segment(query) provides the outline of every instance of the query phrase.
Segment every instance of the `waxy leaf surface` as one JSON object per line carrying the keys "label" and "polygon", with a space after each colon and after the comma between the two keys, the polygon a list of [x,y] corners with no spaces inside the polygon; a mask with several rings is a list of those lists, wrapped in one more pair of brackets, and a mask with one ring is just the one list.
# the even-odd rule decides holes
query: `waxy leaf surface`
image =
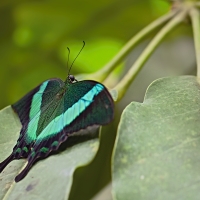
{"label": "waxy leaf surface", "polygon": [[148,199],[165,200],[177,200],[200,199],[200,132],[200,86],[196,77],[190,76],[185,76],[181,77],[176,77],[164,78],[157,80],[151,84],[147,90],[143,103],[132,102],[124,111],[122,115],[119,127],[113,160],[113,193],[114,199],[121,200],[131,200],[135,199],[140,200]]}

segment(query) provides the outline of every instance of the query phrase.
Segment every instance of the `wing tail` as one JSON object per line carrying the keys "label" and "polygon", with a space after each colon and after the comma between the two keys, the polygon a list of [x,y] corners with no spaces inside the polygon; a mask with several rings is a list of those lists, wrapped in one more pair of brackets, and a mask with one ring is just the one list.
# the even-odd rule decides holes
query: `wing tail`
{"label": "wing tail", "polygon": [[12,154],[11,152],[10,156],[7,157],[4,161],[0,163],[0,174],[8,164],[15,159],[14,156],[13,152]]}
{"label": "wing tail", "polygon": [[32,161],[28,161],[28,163],[24,169],[19,173],[21,174],[18,174],[15,178],[15,182],[18,182],[22,180],[27,174],[32,166],[34,162],[34,160],[30,160]]}

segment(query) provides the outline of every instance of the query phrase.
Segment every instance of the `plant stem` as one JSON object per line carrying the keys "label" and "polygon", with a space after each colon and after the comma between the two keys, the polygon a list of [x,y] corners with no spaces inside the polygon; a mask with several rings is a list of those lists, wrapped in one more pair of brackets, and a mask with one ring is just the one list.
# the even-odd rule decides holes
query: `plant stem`
{"label": "plant stem", "polygon": [[147,35],[151,33],[152,31],[165,23],[171,19],[178,11],[177,10],[172,12],[171,12],[159,18],[153,22],[143,29],[126,43],[125,45],[110,62],[105,65],[102,69],[95,73],[89,75],[89,77],[93,77],[93,79],[100,81],[100,82],[106,79],[107,77],[113,70],[128,54],[133,48],[135,46]]}
{"label": "plant stem", "polygon": [[119,101],[123,96],[130,85],[138,73],[142,68],[142,67],[147,60],[164,37],[165,36],[175,27],[182,22],[185,17],[187,13],[187,9],[185,9],[182,11],[177,15],[162,28],[149,44],[142,53],[123,78],[116,86],[114,89],[115,91],[116,89],[118,93],[118,97],[117,101]]}
{"label": "plant stem", "polygon": [[194,40],[196,56],[197,64],[197,77],[200,78],[200,16],[199,12],[196,8],[192,8],[189,14],[190,14],[191,19],[192,23],[193,32],[194,36]]}

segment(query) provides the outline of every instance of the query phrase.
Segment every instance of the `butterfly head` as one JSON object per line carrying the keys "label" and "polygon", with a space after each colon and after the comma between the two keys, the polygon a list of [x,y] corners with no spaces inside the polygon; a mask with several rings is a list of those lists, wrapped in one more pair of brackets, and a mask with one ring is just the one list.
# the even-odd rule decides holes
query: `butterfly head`
{"label": "butterfly head", "polygon": [[75,75],[68,75],[68,81],[69,83],[73,83],[74,81],[78,82],[77,81],[74,76]]}
{"label": "butterfly head", "polygon": [[[68,75],[66,80],[65,83],[73,83],[74,81],[78,82],[77,81],[74,76],[70,74],[71,69],[77,57],[78,57],[85,45],[85,43],[83,40],[83,45],[81,49],[73,61],[68,71]],[[69,53],[68,54],[67,69],[68,67],[69,57],[70,53],[70,49],[67,47]]]}

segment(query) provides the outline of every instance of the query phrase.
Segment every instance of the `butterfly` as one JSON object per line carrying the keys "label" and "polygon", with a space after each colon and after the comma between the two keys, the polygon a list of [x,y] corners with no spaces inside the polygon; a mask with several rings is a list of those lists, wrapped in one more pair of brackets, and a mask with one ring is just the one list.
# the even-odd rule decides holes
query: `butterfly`
{"label": "butterfly", "polygon": [[56,151],[63,142],[72,134],[88,128],[88,127],[104,125],[110,123],[114,115],[114,102],[109,92],[103,84],[92,80],[77,81],[74,76],[69,74],[65,82],[58,78],[46,80],[32,90],[17,102],[11,105],[14,111],[16,112],[20,119],[22,126],[19,137],[16,144],[13,149],[12,153],[2,162],[0,164],[0,173],[12,160],[26,158],[28,162],[25,168],[14,178],[17,183],[25,177],[33,165],[38,159],[47,157],[52,151]]}

